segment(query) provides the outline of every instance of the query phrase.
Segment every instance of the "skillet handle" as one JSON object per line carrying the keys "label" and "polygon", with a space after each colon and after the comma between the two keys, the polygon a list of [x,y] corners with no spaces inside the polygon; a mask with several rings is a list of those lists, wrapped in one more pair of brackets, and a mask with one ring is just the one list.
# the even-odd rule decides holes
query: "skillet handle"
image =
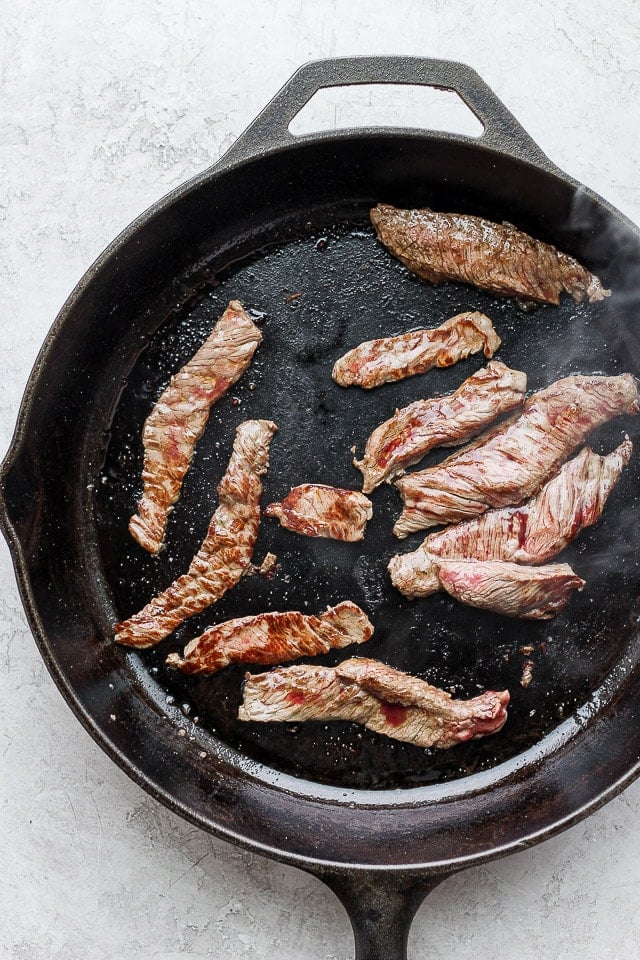
{"label": "skillet handle", "polygon": [[362,872],[319,874],[314,870],[338,897],[347,911],[352,926],[355,943],[355,960],[407,960],[407,942],[413,918],[425,898],[447,875],[423,878],[391,873]]}
{"label": "skillet handle", "polygon": [[[289,132],[290,122],[320,89],[341,86],[372,84],[393,84],[426,86],[455,92],[482,123],[485,130],[479,138],[453,134],[444,134],[448,138],[476,143],[538,165],[550,171],[558,170],[490,88],[472,68],[458,62],[415,57],[382,56],[378,57],[351,57],[312,61],[299,68],[225,154],[225,160],[241,160],[281,147],[317,138],[317,134],[297,137]],[[349,135],[355,131],[341,131],[341,135]]]}

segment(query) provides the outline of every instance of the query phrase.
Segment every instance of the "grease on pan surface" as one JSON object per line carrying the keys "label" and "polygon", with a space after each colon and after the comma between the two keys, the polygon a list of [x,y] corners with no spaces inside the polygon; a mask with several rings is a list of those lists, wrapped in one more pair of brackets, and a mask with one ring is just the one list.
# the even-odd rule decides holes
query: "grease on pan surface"
{"label": "grease on pan surface", "polygon": [[[640,509],[640,459],[635,453],[601,519],[565,550],[562,557],[588,584],[572,597],[567,612],[548,622],[519,622],[462,606],[443,592],[420,602],[406,600],[392,586],[385,566],[399,547],[390,530],[399,508],[397,492],[383,484],[372,496],[375,511],[362,544],[296,537],[273,522],[261,524],[254,556],[276,553],[279,567],[273,579],[246,576],[209,611],[193,617],[157,648],[131,654],[162,704],[170,696],[174,710],[183,707],[186,728],[197,715],[200,726],[252,759],[302,778],[347,787],[408,787],[459,777],[497,764],[534,744],[582,702],[624,653],[639,616],[635,536],[627,517]],[[330,369],[350,344],[439,322],[469,308],[469,287],[450,282],[434,287],[412,276],[378,244],[367,222],[368,204],[363,206],[356,222],[334,223],[351,212],[332,210],[307,229],[306,219],[291,223],[289,236],[260,234],[247,241],[256,254],[243,259],[238,247],[224,253],[225,269],[209,264],[184,282],[200,292],[168,317],[140,355],[115,410],[102,478],[96,489],[96,514],[104,572],[119,618],[132,614],[185,570],[204,537],[237,425],[248,418],[276,419],[281,428],[272,448],[262,503],[272,502],[301,481],[327,483],[327,448],[333,451],[330,483],[346,488],[356,487],[360,475],[351,464],[353,444],[361,451],[368,436],[392,411],[424,396],[424,379],[417,377],[351,396],[331,380]],[[388,740],[342,722],[289,725],[246,725],[237,720],[244,667],[230,666],[211,677],[186,677],[164,665],[165,658],[216,622],[276,609],[314,613],[347,597],[360,606],[377,628],[366,646],[366,654],[468,699],[487,689],[510,689],[509,721],[499,734],[438,752]],[[145,555],[126,531],[142,465],[140,438],[145,416],[170,375],[191,357],[231,298],[243,301],[250,315],[264,312],[263,342],[244,378],[213,408],[172,517],[172,538],[158,559]],[[499,359],[510,367],[528,372],[530,391],[575,372],[617,374],[640,369],[632,345],[616,340],[606,322],[616,295],[598,306],[576,305],[568,298],[525,316],[514,301],[474,290],[473,305],[493,318],[503,340]],[[637,438],[640,418],[623,417],[603,427],[587,441],[598,452],[610,452],[627,434]],[[437,391],[449,393],[486,362],[479,356],[427,375]],[[534,647],[535,681],[527,690],[520,686],[522,644]],[[332,666],[345,656],[337,650],[313,662]],[[437,463],[443,452],[432,451],[423,464]],[[418,547],[421,535],[406,546]],[[297,291],[305,296],[286,302]]]}

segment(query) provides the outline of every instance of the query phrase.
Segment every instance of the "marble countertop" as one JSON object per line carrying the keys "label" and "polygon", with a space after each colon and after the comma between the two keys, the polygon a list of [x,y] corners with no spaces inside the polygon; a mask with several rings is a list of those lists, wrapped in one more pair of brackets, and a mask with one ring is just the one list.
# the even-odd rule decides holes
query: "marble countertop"
{"label": "marble countertop", "polygon": [[[3,13],[0,221],[0,351],[4,367],[0,387],[0,449],[8,446],[24,386],[42,340],[68,292],[110,239],[153,200],[215,160],[295,69],[310,58],[355,54],[401,53],[462,60],[476,68],[550,157],[562,168],[597,191],[636,222],[640,222],[640,65],[640,6],[633,0],[542,0],[533,6],[520,0],[395,0],[253,2],[242,0],[224,6],[200,0],[61,0],[56,4],[23,0]],[[78,724],[48,676],[25,621],[5,543],[0,546],[0,896],[0,956],[20,960],[210,957],[292,960],[345,960],[354,954],[347,917],[337,900],[318,880],[210,837],[165,810],[116,768]],[[594,816],[539,847],[461,874],[441,885],[420,909],[411,934],[410,956],[444,960],[490,956],[585,960],[640,957],[640,784],[635,784]],[[385,104],[348,94],[306,121],[380,118]],[[409,95],[393,108],[400,121],[439,125],[443,105],[434,101],[425,116]],[[468,122],[459,108],[451,114],[454,124]]]}

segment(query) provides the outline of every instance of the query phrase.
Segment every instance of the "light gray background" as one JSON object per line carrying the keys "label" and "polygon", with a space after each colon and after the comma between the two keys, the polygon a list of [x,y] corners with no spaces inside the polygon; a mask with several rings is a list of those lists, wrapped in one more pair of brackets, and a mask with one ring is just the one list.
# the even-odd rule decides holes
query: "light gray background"
{"label": "light gray background", "polygon": [[[27,375],[47,330],[69,291],[108,241],[154,199],[215,160],[299,64],[311,58],[359,53],[408,53],[464,60],[474,66],[558,165],[595,189],[636,221],[640,221],[639,131],[640,7],[632,0],[520,3],[507,0],[355,0],[213,3],[209,0],[4,0],[2,15],[2,125],[0,133],[0,299],[0,446],[8,445]],[[168,813],[117,770],[76,722],[46,673],[25,622],[5,544],[1,544],[0,566],[0,956],[27,960],[204,957],[324,960],[352,957],[350,930],[342,907],[318,881],[213,839]],[[640,783],[590,819],[538,848],[460,875],[441,886],[418,913],[411,938],[412,957],[447,958],[634,958],[640,957]],[[351,94],[328,108],[329,118],[371,120],[373,111]],[[440,124],[441,104],[425,115],[401,98],[393,103],[397,120]]]}

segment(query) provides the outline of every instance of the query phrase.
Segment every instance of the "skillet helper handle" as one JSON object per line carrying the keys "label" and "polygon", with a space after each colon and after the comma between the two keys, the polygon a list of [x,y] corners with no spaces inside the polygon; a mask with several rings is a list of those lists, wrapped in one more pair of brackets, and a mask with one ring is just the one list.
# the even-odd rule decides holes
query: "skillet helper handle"
{"label": "skillet helper handle", "polygon": [[37,547],[41,508],[41,498],[36,477],[36,472],[23,448],[22,439],[15,437],[0,467],[0,530],[9,544],[16,552],[13,556],[16,564],[16,554],[28,554]]}
{"label": "skillet helper handle", "polygon": [[407,946],[410,929],[415,914],[425,898],[445,877],[417,878],[399,874],[378,874],[370,872],[355,871],[349,874],[345,873],[321,875],[321,879],[329,886],[338,897],[347,911],[352,926],[355,943],[355,960],[407,960]]}
{"label": "skillet helper handle", "polygon": [[460,62],[414,57],[382,56],[337,58],[309,62],[299,68],[225,154],[225,160],[240,160],[308,139],[304,136],[294,136],[288,131],[292,120],[319,90],[329,87],[374,84],[417,85],[455,92],[482,123],[484,130],[479,138],[453,134],[443,134],[448,138],[482,144],[553,171],[557,169],[490,88],[473,69]]}

